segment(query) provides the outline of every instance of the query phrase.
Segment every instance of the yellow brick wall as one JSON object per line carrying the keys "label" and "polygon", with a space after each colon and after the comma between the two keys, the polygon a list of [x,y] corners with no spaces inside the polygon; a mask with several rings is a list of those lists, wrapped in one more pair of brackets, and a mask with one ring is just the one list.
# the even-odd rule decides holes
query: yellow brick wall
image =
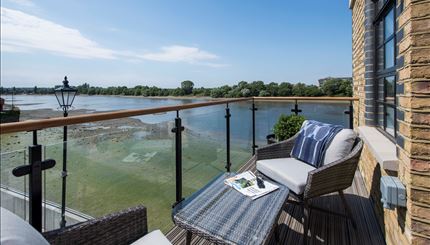
{"label": "yellow brick wall", "polygon": [[[398,121],[399,140],[397,146],[399,162],[399,170],[395,172],[388,172],[381,168],[367,146],[364,147],[359,166],[371,198],[375,204],[374,208],[388,244],[430,244],[430,0],[403,0],[404,8],[397,20],[399,30],[403,28],[403,38],[398,41],[398,58],[404,58],[404,66],[397,69],[398,83],[403,86],[404,92],[398,95],[398,109],[403,115]],[[364,90],[365,80],[364,73],[365,69],[364,60],[364,38],[365,2],[371,0],[356,0],[352,9],[353,77],[353,91],[355,96],[361,99],[354,104],[354,127],[365,125],[364,108]],[[397,208],[393,210],[383,209],[380,200],[380,175],[388,175],[397,176],[407,188],[407,208]],[[402,2],[398,0],[398,5]]]}
{"label": "yellow brick wall", "polygon": [[364,125],[364,93],[365,78],[364,77],[365,70],[364,61],[364,22],[365,18],[364,13],[364,0],[359,0],[355,3],[352,15],[352,22],[353,26],[352,31],[352,52],[353,60],[352,64],[353,74],[352,73],[353,81],[353,92],[354,96],[359,98],[359,101],[354,102],[354,127],[357,127],[359,125]]}
{"label": "yellow brick wall", "polygon": [[398,172],[402,174],[402,181],[406,184],[408,197],[407,204],[407,210],[405,218],[407,227],[411,233],[409,238],[412,244],[430,244],[430,0],[404,0],[404,10],[398,18],[398,28],[403,30],[404,34],[402,40],[399,40],[399,58],[403,57],[404,61],[403,68],[398,69],[399,79],[399,83],[404,85],[404,93],[399,96],[398,105],[400,110],[404,112],[404,116],[403,120],[398,120],[399,128],[399,133],[405,144],[397,146],[401,168]]}
{"label": "yellow brick wall", "polygon": [[406,212],[406,208],[399,208],[392,210],[384,209],[380,201],[381,197],[380,188],[380,177],[384,175],[393,175],[393,173],[387,173],[379,164],[366,144],[363,149],[359,165],[359,169],[363,177],[367,189],[374,204],[374,208],[386,240],[387,244],[409,244],[410,242],[408,238],[408,231],[405,226],[406,226],[405,216]]}

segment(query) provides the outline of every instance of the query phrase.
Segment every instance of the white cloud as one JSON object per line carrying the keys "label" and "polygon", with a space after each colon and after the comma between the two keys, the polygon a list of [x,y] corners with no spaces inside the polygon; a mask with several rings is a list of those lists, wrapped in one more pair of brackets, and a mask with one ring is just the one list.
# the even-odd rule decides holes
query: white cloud
{"label": "white cloud", "polygon": [[3,40],[2,39],[1,49],[2,53],[3,51],[6,52],[23,53],[27,53],[30,51],[27,48],[23,47],[16,46],[14,45],[10,45],[3,42]]}
{"label": "white cloud", "polygon": [[195,47],[191,47],[176,45],[171,46],[163,47],[162,46],[161,51],[162,52],[148,53],[141,56],[145,59],[164,62],[185,62],[195,64],[193,63],[198,63],[204,61],[218,59],[218,56],[209,52],[200,49]]}
{"label": "white cloud", "polygon": [[11,52],[21,51],[41,50],[60,55],[79,58],[91,58],[114,59],[114,51],[100,47],[97,43],[86,38],[77,30],[70,28],[27,14],[23,12],[2,7],[1,10],[1,45],[2,51]]}
{"label": "white cloud", "polygon": [[27,7],[33,7],[36,5],[30,0],[6,0],[9,2],[19,5]]}
{"label": "white cloud", "polygon": [[[163,62],[182,62],[213,67],[222,67],[227,65],[212,62],[220,58],[216,55],[198,48],[178,45],[162,47],[160,52],[151,52],[140,54],[129,50],[121,51],[102,47],[98,43],[87,38],[82,35],[79,30],[63,26],[47,20],[12,9],[1,7],[1,48],[2,52],[22,52],[43,51],[62,56],[87,59],[123,59],[135,62],[141,60],[147,60]],[[15,1],[26,1],[20,0],[12,0]]]}

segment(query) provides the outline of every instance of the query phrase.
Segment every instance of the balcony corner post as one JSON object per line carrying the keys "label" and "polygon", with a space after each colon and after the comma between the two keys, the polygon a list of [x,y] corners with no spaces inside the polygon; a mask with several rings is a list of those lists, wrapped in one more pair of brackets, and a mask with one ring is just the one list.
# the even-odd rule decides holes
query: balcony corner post
{"label": "balcony corner post", "polygon": [[354,101],[350,100],[349,110],[345,111],[344,112],[344,113],[349,115],[349,128],[352,129],[353,129],[353,102]]}
{"label": "balcony corner post", "polygon": [[255,155],[256,149],[258,146],[256,144],[256,138],[255,121],[255,111],[259,110],[257,109],[255,105],[255,101],[253,97],[252,102],[252,109],[251,107],[252,115],[252,155]]}
{"label": "balcony corner post", "polygon": [[182,193],[182,130],[183,132],[184,128],[182,125],[181,119],[179,116],[179,111],[176,111],[175,126],[172,130],[171,132],[176,134],[175,135],[175,165],[176,187],[176,202],[172,205],[174,206],[183,200]]}
{"label": "balcony corner post", "polygon": [[41,231],[42,229],[42,202],[41,173],[42,145],[33,145],[29,147],[29,163],[32,169],[29,175],[29,219],[30,223],[36,230]]}
{"label": "balcony corner post", "polygon": [[231,118],[230,110],[228,102],[226,105],[226,113],[225,117],[226,119],[226,148],[227,152],[226,155],[226,167],[227,172],[230,172],[231,170],[230,151],[231,146],[230,143],[230,116]]}

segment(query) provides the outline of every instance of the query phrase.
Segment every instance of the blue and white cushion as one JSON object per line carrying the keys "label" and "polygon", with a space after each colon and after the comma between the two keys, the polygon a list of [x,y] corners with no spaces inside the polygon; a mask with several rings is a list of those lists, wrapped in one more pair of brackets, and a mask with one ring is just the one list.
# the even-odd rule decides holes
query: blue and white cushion
{"label": "blue and white cushion", "polygon": [[302,161],[307,163],[317,168],[323,165],[324,158],[326,150],[337,133],[341,131],[343,127],[339,125],[334,125],[320,122],[312,120],[306,120],[303,125],[295,141],[295,143],[291,153],[291,156]]}

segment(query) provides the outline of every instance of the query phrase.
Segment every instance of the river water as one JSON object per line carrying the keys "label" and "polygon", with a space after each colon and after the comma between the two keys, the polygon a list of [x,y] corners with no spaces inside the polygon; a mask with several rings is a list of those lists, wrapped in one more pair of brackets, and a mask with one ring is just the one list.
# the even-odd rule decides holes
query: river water
{"label": "river water", "polygon": [[[181,99],[171,98],[124,97],[116,96],[77,96],[73,105],[74,109],[84,109],[90,112],[96,112],[129,109],[139,109],[206,101],[209,99],[199,98],[185,98]],[[218,105],[209,107],[190,109],[181,111],[180,115],[183,119],[183,125],[199,132],[218,134],[225,134],[225,105]],[[312,119],[324,122],[342,125],[348,128],[348,116],[343,113],[348,109],[348,103],[330,102],[325,101],[317,102],[299,102],[299,107],[302,111],[301,115],[305,116],[306,119]],[[257,109],[256,114],[256,135],[257,141],[264,141],[266,135],[272,132],[273,126],[281,114],[291,114],[291,110],[295,105],[291,102],[256,102]],[[251,102],[230,103],[231,119],[231,131],[232,139],[250,139],[252,125]],[[22,110],[26,110],[49,109],[58,110],[58,104],[54,95],[15,95],[13,100],[14,104]],[[175,112],[150,115],[135,117],[146,123],[153,124],[174,120]],[[6,103],[10,104],[12,100],[11,95],[2,97],[6,98]]]}

